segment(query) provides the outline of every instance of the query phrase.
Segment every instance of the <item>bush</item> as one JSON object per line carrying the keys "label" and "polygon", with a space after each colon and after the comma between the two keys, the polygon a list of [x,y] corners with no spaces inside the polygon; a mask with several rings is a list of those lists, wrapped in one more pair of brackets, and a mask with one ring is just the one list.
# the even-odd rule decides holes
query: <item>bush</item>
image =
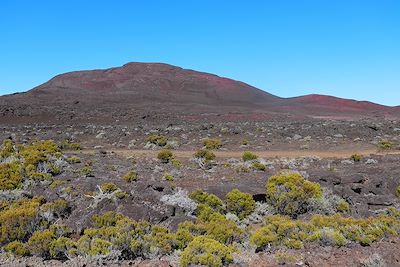
{"label": "bush", "polygon": [[181,169],[182,165],[181,161],[180,161],[176,159],[172,159],[171,162],[172,165],[177,169]]}
{"label": "bush", "polygon": [[21,172],[21,167],[19,163],[15,161],[14,162],[8,163],[4,163],[0,164],[0,190],[13,190],[21,187],[22,185],[23,178]]}
{"label": "bush", "polygon": [[32,145],[23,146],[19,146],[19,154],[24,158],[24,162],[25,166],[31,164],[35,166],[40,162],[46,162],[48,159],[50,155],[57,155],[57,153],[61,151],[60,150],[57,145],[56,143],[55,143],[51,140],[44,140],[46,141],[41,141],[30,144]]}
{"label": "bush", "polygon": [[393,143],[393,142],[387,140],[383,140],[381,141],[380,141],[378,145],[380,149],[386,150],[391,149],[392,149],[394,144]]}
{"label": "bush", "polygon": [[354,154],[351,156],[351,160],[353,160],[355,162],[360,162],[362,158],[362,156],[358,154]]}
{"label": "bush", "polygon": [[242,157],[243,161],[248,161],[255,160],[259,157],[257,155],[252,153],[252,152],[247,151],[243,153]]}
{"label": "bush", "polygon": [[28,247],[31,254],[34,255],[44,257],[48,257],[50,254],[50,245],[54,238],[55,240],[55,235],[53,231],[49,230],[46,230],[42,231],[38,231],[34,232],[28,241]]}
{"label": "bush", "polygon": [[171,181],[170,182],[174,181],[174,179],[173,175],[169,173],[165,173],[164,175],[164,179],[167,181]]}
{"label": "bush", "polygon": [[232,249],[212,239],[203,236],[199,236],[194,238],[185,249],[182,253],[180,259],[180,263],[182,267],[194,265],[213,266],[223,266],[228,264],[232,262],[233,258],[232,253],[233,253]]}
{"label": "bush", "polygon": [[283,245],[287,247],[297,249],[302,248],[304,243],[319,243],[324,246],[344,246],[351,241],[359,243],[362,245],[369,245],[373,242],[380,240],[385,236],[393,235],[397,235],[400,228],[400,222],[396,217],[384,215],[360,219],[345,217],[339,214],[333,215],[315,215],[307,220],[300,220],[292,219],[288,216],[274,215],[266,217],[264,226],[255,231],[250,238],[251,242],[260,250],[264,249],[268,244],[277,245]]}
{"label": "bush", "polygon": [[161,162],[166,163],[167,163],[173,158],[173,154],[171,150],[165,149],[163,150],[162,150],[158,153],[157,158],[161,160]]}
{"label": "bush", "polygon": [[206,149],[218,149],[222,147],[222,141],[219,139],[213,139],[207,138],[209,139],[204,139],[203,141],[203,145],[204,145]]}
{"label": "bush", "polygon": [[399,198],[400,198],[400,185],[396,187],[395,195]]}
{"label": "bush", "polygon": [[42,204],[43,200],[42,198],[34,198],[30,200],[26,199],[21,199],[14,202],[5,202],[6,206],[0,211],[0,244],[8,243],[17,240],[23,240],[27,238],[39,225],[38,215],[39,210],[39,206]]}
{"label": "bush", "polygon": [[205,149],[200,149],[196,151],[194,155],[195,158],[199,158],[208,161],[214,160],[216,156],[215,155],[213,152]]}
{"label": "bush", "polygon": [[214,194],[210,194],[204,191],[199,189],[200,190],[193,191],[193,192],[189,194],[189,197],[195,201],[200,204],[204,204],[216,211],[220,211],[223,210],[223,201],[215,195]]}
{"label": "bush", "polygon": [[266,194],[268,199],[280,214],[289,215],[295,217],[299,214],[305,213],[308,209],[308,202],[313,198],[320,198],[322,195],[322,191],[319,184],[304,179],[300,174],[293,173],[271,176],[268,180],[266,187]]}
{"label": "bush", "polygon": [[0,159],[9,157],[15,152],[14,145],[13,141],[9,139],[5,139],[3,142],[2,149],[1,147],[0,154]]}
{"label": "bush", "polygon": [[69,238],[67,237],[59,237],[51,242],[49,247],[49,251],[50,255],[52,258],[61,259],[67,259],[76,256],[77,250],[76,245],[77,247],[76,243]]}
{"label": "bush", "polygon": [[127,173],[121,178],[126,182],[129,183],[135,181],[139,180],[138,179],[138,175],[135,171],[131,171]]}
{"label": "bush", "polygon": [[252,164],[252,168],[256,170],[263,171],[267,170],[266,169],[266,166],[264,164],[257,162],[256,162]]}
{"label": "bush", "polygon": [[341,199],[338,203],[336,208],[337,210],[337,211],[341,212],[345,212],[349,211],[350,207],[349,203],[343,199]]}
{"label": "bush", "polygon": [[8,244],[4,247],[4,251],[11,253],[14,255],[19,256],[25,256],[29,255],[29,250],[27,249],[25,244],[19,241],[14,241]]}
{"label": "bush", "polygon": [[163,147],[164,146],[167,144],[167,138],[165,136],[161,135],[152,135],[148,137],[147,137],[146,141],[156,145],[159,146]]}
{"label": "bush", "polygon": [[255,206],[255,202],[250,194],[244,193],[243,193],[237,189],[234,189],[226,195],[226,198],[227,210],[237,215],[241,220],[243,219],[254,211]]}
{"label": "bush", "polygon": [[86,177],[94,177],[92,170],[93,169],[89,166],[85,166],[79,171]]}
{"label": "bush", "polygon": [[113,183],[103,183],[100,187],[103,193],[112,193],[117,190],[119,189],[118,186]]}
{"label": "bush", "polygon": [[71,156],[73,157],[69,157],[67,160],[68,163],[73,164],[80,163],[81,161],[81,159],[80,158],[76,156]]}

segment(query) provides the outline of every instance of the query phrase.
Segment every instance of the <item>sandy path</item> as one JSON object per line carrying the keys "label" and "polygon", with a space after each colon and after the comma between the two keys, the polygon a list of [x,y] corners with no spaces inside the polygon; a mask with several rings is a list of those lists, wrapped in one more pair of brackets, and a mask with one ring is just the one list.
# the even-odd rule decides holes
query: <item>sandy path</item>
{"label": "sandy path", "polygon": [[[310,156],[317,156],[321,158],[347,158],[356,153],[365,156],[373,154],[381,155],[394,154],[400,154],[400,151],[380,151],[376,149],[368,149],[356,150],[351,150],[278,150],[256,151],[252,152],[263,158],[286,157],[292,158]],[[131,156],[149,157],[152,158],[157,157],[159,150],[146,150],[124,149],[101,149],[109,153],[113,153],[124,157]],[[219,150],[217,151],[213,151],[218,158],[240,158],[244,151],[227,151]],[[191,158],[195,152],[191,150],[173,150],[174,155],[178,158]],[[97,153],[101,150],[89,149],[85,149],[78,151],[68,151],[75,153],[92,154]]]}

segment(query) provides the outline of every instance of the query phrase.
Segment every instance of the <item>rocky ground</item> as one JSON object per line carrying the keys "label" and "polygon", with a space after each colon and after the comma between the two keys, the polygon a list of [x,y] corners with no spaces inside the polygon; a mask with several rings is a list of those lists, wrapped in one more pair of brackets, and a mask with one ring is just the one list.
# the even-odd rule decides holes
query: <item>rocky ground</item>
{"label": "rocky ground", "polygon": [[[174,124],[162,122],[156,125],[144,120],[138,123],[105,125],[97,124],[49,125],[43,124],[7,125],[1,126],[0,139],[10,138],[18,144],[27,144],[36,140],[52,139],[59,144],[66,141],[80,144],[80,149],[67,148],[62,151],[66,158],[77,157],[79,161],[67,163],[62,172],[49,181],[23,185],[24,189],[8,193],[4,190],[0,194],[2,198],[17,198],[21,196],[44,196],[48,202],[63,197],[71,206],[70,214],[61,220],[78,234],[91,225],[91,216],[109,211],[115,211],[136,220],[144,220],[176,230],[180,222],[196,218],[188,212],[189,208],[179,201],[180,194],[189,193],[197,189],[202,189],[223,199],[227,193],[236,188],[251,195],[255,201],[261,204],[266,201],[265,185],[269,177],[281,171],[288,170],[302,174],[308,180],[319,183],[326,194],[339,196],[348,202],[351,208],[346,215],[356,218],[364,218],[375,215],[389,207],[400,208],[400,200],[396,195],[396,189],[400,182],[400,121],[387,121],[368,119],[357,121],[312,120],[276,122],[223,122],[205,123],[189,122]],[[246,250],[232,266],[274,266],[278,265],[303,266],[400,266],[400,238],[390,237],[369,246],[350,244],[341,248],[310,245],[298,250],[280,247],[257,253],[252,249]],[[47,260],[37,257],[13,257],[3,253],[0,258],[0,266],[90,266],[94,265],[115,266],[176,266],[180,263],[177,255],[162,256],[156,259],[139,259],[128,261],[95,261],[85,258],[75,258],[67,261]],[[205,138],[221,139],[222,146],[214,150],[217,157],[206,167],[193,157],[196,150],[202,147]],[[150,143],[147,138],[152,135],[166,136],[168,146],[181,164],[162,163],[156,156],[163,147]],[[100,198],[99,186],[105,183],[114,183],[126,196],[122,198]],[[251,162],[244,161],[241,156],[244,151],[251,151],[258,155],[258,162],[265,166],[265,170],[254,169]],[[261,224],[263,217],[271,211],[265,210],[247,219],[246,223],[256,228]],[[122,177],[130,171],[137,172],[137,181],[128,184]],[[350,158],[352,154],[361,155],[359,159]],[[308,218],[306,213],[298,218]],[[390,143],[390,147],[384,147],[385,143]]]}

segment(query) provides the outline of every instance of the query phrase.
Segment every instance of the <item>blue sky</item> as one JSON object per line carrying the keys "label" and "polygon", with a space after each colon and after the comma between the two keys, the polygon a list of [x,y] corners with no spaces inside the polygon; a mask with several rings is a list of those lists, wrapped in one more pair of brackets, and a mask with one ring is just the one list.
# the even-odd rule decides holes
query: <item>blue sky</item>
{"label": "blue sky", "polygon": [[105,68],[121,65],[131,61],[148,62],[162,62],[212,73],[243,81],[274,94],[285,97],[314,93],[326,94],[361,100],[368,100],[389,105],[400,105],[400,0],[332,0],[328,1],[296,0],[255,1],[219,0],[158,0],[127,1],[75,0],[38,0],[34,1],[4,0],[0,2],[0,94],[25,91],[46,81],[55,75],[74,70]]}

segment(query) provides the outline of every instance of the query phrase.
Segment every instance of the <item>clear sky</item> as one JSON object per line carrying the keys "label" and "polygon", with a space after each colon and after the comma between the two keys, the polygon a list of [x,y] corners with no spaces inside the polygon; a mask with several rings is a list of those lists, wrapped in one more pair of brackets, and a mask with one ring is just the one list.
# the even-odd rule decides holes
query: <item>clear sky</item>
{"label": "clear sky", "polygon": [[131,61],[148,62],[162,62],[216,74],[240,80],[279,96],[287,97],[313,93],[326,94],[361,100],[368,100],[389,105],[400,105],[400,0],[274,0],[247,1],[227,0],[143,0],[139,1],[97,0],[38,0],[34,1],[2,0],[0,4],[0,94],[25,91],[46,81],[55,75],[74,70],[105,68],[121,65]]}

